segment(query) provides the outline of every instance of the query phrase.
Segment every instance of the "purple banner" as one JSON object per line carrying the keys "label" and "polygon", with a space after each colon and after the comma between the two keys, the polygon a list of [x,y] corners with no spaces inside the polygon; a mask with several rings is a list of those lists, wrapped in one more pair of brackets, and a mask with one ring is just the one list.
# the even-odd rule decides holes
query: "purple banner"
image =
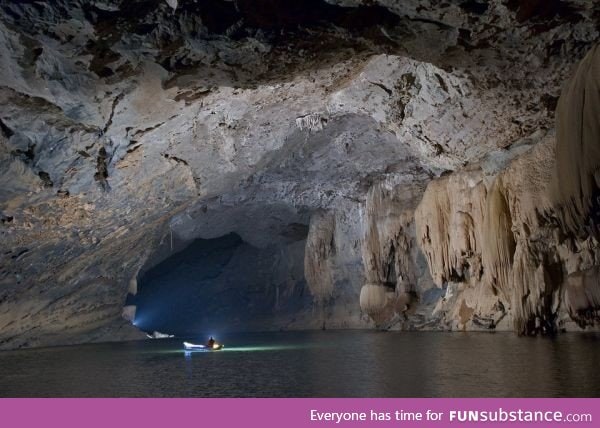
{"label": "purple banner", "polygon": [[14,428],[28,427],[94,428],[121,427],[152,427],[194,426],[241,427],[245,426],[289,428],[300,427],[449,427],[552,427],[565,426],[595,427],[600,426],[600,399],[0,399],[0,412],[3,426]]}

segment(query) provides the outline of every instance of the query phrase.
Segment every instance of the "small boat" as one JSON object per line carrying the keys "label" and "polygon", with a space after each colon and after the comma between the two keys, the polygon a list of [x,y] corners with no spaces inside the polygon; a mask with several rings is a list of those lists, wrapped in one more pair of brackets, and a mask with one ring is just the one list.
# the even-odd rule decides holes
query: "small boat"
{"label": "small boat", "polygon": [[212,351],[216,351],[220,350],[224,348],[224,345],[215,343],[212,347],[207,347],[209,346],[199,344],[195,344],[188,342],[183,342],[184,348],[187,351],[204,351],[208,352]]}

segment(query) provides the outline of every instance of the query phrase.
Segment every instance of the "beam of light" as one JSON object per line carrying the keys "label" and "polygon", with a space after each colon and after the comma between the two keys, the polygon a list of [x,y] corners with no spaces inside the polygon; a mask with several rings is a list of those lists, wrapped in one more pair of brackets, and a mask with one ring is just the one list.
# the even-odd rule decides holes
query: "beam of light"
{"label": "beam of light", "polygon": [[[214,352],[212,353],[242,352],[263,352],[276,351],[295,350],[304,348],[308,348],[310,346],[288,345],[268,345],[266,346],[248,346],[226,347],[220,350],[216,351],[208,351],[204,350],[196,351],[191,351],[192,353],[207,353]],[[182,350],[186,352],[191,352],[190,351]]]}
{"label": "beam of light", "polygon": [[144,354],[184,354],[187,359],[193,355],[210,354],[217,354],[233,352],[269,352],[292,351],[302,349],[311,349],[324,347],[322,344],[306,344],[302,345],[274,345],[242,346],[237,346],[227,347],[227,345],[222,349],[218,351],[196,350],[192,350],[184,349],[182,345],[175,348],[165,349],[167,348],[143,351]]}
{"label": "beam of light", "polygon": [[215,354],[235,352],[264,352],[287,351],[302,349],[314,348],[314,345],[267,345],[263,346],[242,346],[226,347],[218,351],[196,350],[187,350],[182,347],[177,349],[167,349],[148,351],[146,353],[159,354],[183,354],[187,357],[193,354]]}

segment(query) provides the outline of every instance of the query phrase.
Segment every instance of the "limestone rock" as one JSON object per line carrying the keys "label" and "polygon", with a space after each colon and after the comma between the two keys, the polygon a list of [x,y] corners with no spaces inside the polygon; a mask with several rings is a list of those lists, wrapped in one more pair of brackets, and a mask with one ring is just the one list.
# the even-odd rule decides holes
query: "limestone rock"
{"label": "limestone rock", "polygon": [[[594,214],[598,107],[592,93],[582,105],[582,90],[598,93],[597,2],[565,0],[560,10],[526,7],[518,2],[344,1],[164,1],[56,2],[0,2],[0,347],[6,348],[140,337],[122,315],[129,295],[139,291],[138,278],[197,239],[212,239],[235,233],[248,245],[279,260],[272,278],[289,278],[281,271],[305,272],[308,287],[265,281],[258,294],[273,297],[252,326],[259,329],[372,327],[389,328],[504,328],[514,316],[519,332],[551,327],[569,319],[592,325],[597,302],[593,280],[598,259]],[[554,111],[562,85],[589,50],[559,103],[557,127],[558,187],[547,188],[554,165]],[[487,211],[503,214],[501,218],[485,217]],[[236,272],[225,272],[223,277],[233,281]]]}
{"label": "limestone rock", "polygon": [[311,218],[310,226],[306,245],[305,249],[304,270],[305,277],[312,294],[319,303],[332,298],[334,283],[332,268],[333,259],[336,251],[335,234],[335,217],[330,213],[316,212]]}

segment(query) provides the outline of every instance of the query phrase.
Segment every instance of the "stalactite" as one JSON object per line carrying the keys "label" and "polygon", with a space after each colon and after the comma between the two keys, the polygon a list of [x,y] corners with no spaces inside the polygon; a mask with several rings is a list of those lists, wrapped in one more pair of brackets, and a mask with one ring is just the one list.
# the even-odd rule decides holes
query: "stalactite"
{"label": "stalactite", "polygon": [[391,178],[375,184],[369,189],[366,202],[365,233],[362,248],[367,283],[361,290],[360,304],[363,311],[369,314],[378,326],[388,328],[390,323],[409,310],[414,302],[417,277],[415,270],[416,247],[414,243],[413,190],[407,184]]}
{"label": "stalactite", "polygon": [[486,196],[486,190],[479,172],[468,171],[463,173],[441,178],[430,183],[415,213],[417,236],[417,242],[424,253],[428,262],[431,274],[436,284],[440,285],[449,280],[459,281],[468,277],[480,277],[480,252],[484,205]]}
{"label": "stalactite", "polygon": [[413,207],[410,201],[411,197],[411,190],[406,186],[390,180],[375,184],[368,191],[366,205],[366,228],[363,249],[363,260],[366,270],[367,281],[395,287],[399,286],[405,291],[411,291],[410,284],[416,281],[413,258],[414,247],[413,242]]}
{"label": "stalactite", "polygon": [[583,261],[582,272],[570,272],[564,283],[565,303],[570,316],[581,326],[592,324],[598,320],[596,313],[600,306],[600,287],[597,267],[585,268],[591,262],[597,264],[599,227],[600,223],[599,203],[600,191],[600,45],[596,45],[579,64],[572,79],[563,90],[557,108],[556,174],[550,189],[550,199],[566,238],[574,243],[573,250],[577,251],[577,247],[586,248],[578,259]]}
{"label": "stalactite", "polygon": [[296,118],[296,123],[297,127],[301,130],[308,130],[312,132],[323,130],[326,125],[328,121],[326,117],[319,113],[313,113],[300,117]]}
{"label": "stalactite", "polygon": [[[455,274],[465,262],[464,254],[473,251],[481,253],[483,281],[475,286],[484,289],[489,284],[501,299],[508,302],[516,331],[523,334],[554,333],[564,321],[560,314],[566,314],[581,326],[591,325],[599,320],[597,312],[600,307],[600,285],[598,281],[600,254],[596,228],[600,222],[598,198],[600,191],[600,49],[597,45],[578,66],[574,77],[562,92],[557,113],[557,129],[556,142],[546,138],[502,167],[487,180],[491,184],[481,184],[487,191],[463,185],[469,171],[459,171],[430,183],[416,212],[418,244],[425,254],[433,277],[438,285],[452,280],[473,285],[473,281]],[[473,208],[479,205],[475,201],[485,201],[481,217]],[[460,220],[467,212],[472,221]]]}
{"label": "stalactite", "polygon": [[562,225],[568,231],[584,237],[591,232],[597,234],[598,214],[591,211],[595,204],[596,210],[598,205],[596,199],[600,194],[600,45],[596,45],[579,64],[574,76],[564,89],[557,106],[556,119],[557,142],[556,151],[556,176],[553,182],[551,197],[559,212]]}
{"label": "stalactite", "polygon": [[556,331],[556,321],[560,297],[560,285],[561,279],[552,275],[542,254],[538,251],[534,250],[528,240],[524,239],[518,242],[515,250],[512,274],[511,288],[509,290],[514,316],[514,330],[521,334],[552,333]]}
{"label": "stalactite", "polygon": [[486,210],[484,218],[484,229],[483,238],[481,242],[482,250],[482,260],[487,280],[492,287],[500,290],[505,296],[509,296],[510,289],[513,285],[511,275],[512,264],[516,245],[512,231],[512,225],[511,216],[506,198],[502,192],[501,184],[496,180],[492,185],[486,199]]}

